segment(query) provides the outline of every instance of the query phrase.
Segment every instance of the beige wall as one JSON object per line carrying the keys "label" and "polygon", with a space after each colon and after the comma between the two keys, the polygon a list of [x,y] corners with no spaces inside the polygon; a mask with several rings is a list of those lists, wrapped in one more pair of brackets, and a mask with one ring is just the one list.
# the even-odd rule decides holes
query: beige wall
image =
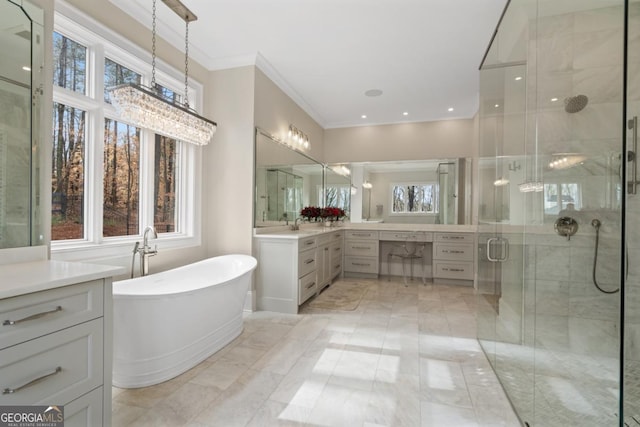
{"label": "beige wall", "polygon": [[204,148],[203,165],[203,188],[204,192],[203,233],[208,255],[213,256],[232,253],[252,254],[254,149],[254,87],[255,66],[237,68],[211,72],[205,86],[205,112],[217,122],[218,128],[212,142]]}
{"label": "beige wall", "polygon": [[355,162],[445,158],[458,157],[473,157],[476,138],[474,123],[474,119],[454,120],[398,124],[378,126],[367,126],[324,130],[324,160],[329,163],[338,162]]}
{"label": "beige wall", "polygon": [[284,141],[288,138],[289,125],[292,124],[310,137],[311,148],[307,154],[319,161],[323,161],[324,151],[324,129],[317,123],[258,68],[256,68],[255,83],[255,125]]}

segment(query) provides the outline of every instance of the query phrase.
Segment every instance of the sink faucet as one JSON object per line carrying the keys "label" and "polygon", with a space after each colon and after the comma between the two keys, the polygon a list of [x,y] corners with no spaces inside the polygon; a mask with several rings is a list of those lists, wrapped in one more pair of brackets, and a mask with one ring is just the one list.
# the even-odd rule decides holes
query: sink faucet
{"label": "sink faucet", "polygon": [[298,220],[301,224],[304,220],[304,218],[302,217],[297,217],[294,222],[295,223],[291,226],[291,230],[295,231],[299,230]]}
{"label": "sink faucet", "polygon": [[[144,276],[148,275],[149,271],[149,257],[156,255],[158,253],[157,248],[157,244],[152,250],[148,243],[148,238],[149,232],[153,232],[153,238],[157,239],[158,237],[156,230],[152,226],[148,226],[144,229],[143,236],[143,242],[142,247],[137,247],[137,251],[140,255],[141,271],[141,275]],[[135,243],[138,245],[138,242]]]}
{"label": "sink faucet", "polygon": [[285,221],[285,225],[289,226],[288,225],[288,221],[289,222],[287,213],[285,211],[282,216],[280,220],[284,220]]}

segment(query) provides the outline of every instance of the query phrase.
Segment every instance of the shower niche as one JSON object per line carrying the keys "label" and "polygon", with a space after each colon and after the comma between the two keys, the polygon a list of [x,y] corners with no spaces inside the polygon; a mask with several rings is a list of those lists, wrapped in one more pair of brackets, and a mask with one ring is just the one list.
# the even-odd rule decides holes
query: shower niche
{"label": "shower niche", "polygon": [[1,0],[0,5],[0,49],[3,59],[0,63],[0,249],[40,245],[44,244],[44,229],[42,208],[40,198],[41,170],[40,159],[42,146],[41,135],[44,43],[43,30],[43,13],[41,9],[25,1]]}

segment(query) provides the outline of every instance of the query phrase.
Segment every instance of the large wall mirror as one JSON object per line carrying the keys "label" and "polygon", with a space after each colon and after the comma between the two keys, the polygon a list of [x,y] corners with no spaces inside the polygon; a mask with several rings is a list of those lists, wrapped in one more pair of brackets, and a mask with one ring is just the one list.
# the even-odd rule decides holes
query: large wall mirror
{"label": "large wall mirror", "polygon": [[[353,210],[361,209],[361,222],[409,223],[414,224],[471,224],[471,159],[458,158],[415,161],[401,161],[352,163],[354,192],[361,192],[359,197],[354,197]],[[358,222],[354,214],[351,221]]]}
{"label": "large wall mirror", "polygon": [[256,129],[255,188],[254,217],[254,227],[262,227],[280,225],[295,221],[303,207],[311,205],[320,206],[320,202],[323,198],[324,165],[298,151],[292,149],[261,129]]}
{"label": "large wall mirror", "polygon": [[23,0],[0,0],[0,46],[2,57],[0,64],[0,249],[30,246],[44,244],[42,207],[40,205],[40,165],[38,160],[41,148],[41,118],[43,78],[43,11],[35,6]]}

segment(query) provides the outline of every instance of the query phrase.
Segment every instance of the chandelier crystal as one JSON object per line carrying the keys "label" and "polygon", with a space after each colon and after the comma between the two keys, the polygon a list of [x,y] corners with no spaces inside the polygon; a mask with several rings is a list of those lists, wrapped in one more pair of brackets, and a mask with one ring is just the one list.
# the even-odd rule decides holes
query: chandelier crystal
{"label": "chandelier crystal", "polygon": [[109,89],[110,98],[122,119],[138,127],[145,128],[168,137],[198,145],[207,145],[210,141],[217,128],[216,123],[197,114],[197,112],[189,107],[188,100],[188,30],[189,22],[194,21],[198,18],[178,0],[162,0],[186,22],[185,38],[185,85],[184,104],[180,104],[176,101],[167,99],[158,92],[155,77],[156,51],[156,0],[153,0],[152,27],[152,70],[151,87],[131,83],[119,85]]}
{"label": "chandelier crystal", "polygon": [[120,115],[123,119],[139,127],[149,129],[168,137],[198,145],[207,145],[215,132],[217,127],[216,123],[198,115],[193,111],[185,107],[169,102],[149,88],[134,84],[123,84],[111,89],[110,96]]}

